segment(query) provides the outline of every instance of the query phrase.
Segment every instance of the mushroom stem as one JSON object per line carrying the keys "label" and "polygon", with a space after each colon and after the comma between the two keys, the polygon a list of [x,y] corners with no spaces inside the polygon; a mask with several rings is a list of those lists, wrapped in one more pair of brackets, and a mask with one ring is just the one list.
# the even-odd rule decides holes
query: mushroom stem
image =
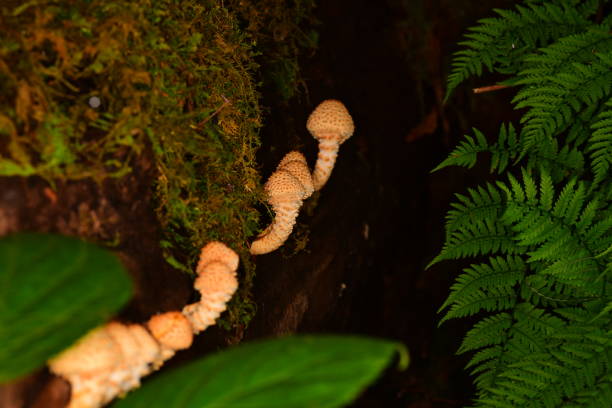
{"label": "mushroom stem", "polygon": [[327,183],[335,164],[339,149],[339,144],[335,138],[325,138],[321,137],[319,144],[319,150],[317,160],[313,172],[313,184],[315,191],[319,190]]}
{"label": "mushroom stem", "polygon": [[227,304],[239,286],[234,271],[224,263],[215,261],[210,263],[202,270],[200,276],[194,281],[194,287],[201,293],[201,297],[200,301],[183,307],[182,313],[189,321],[195,334],[200,332],[213,325],[222,312],[226,310]]}
{"label": "mushroom stem", "polygon": [[250,251],[254,256],[271,252],[279,248],[287,240],[293,229],[302,203],[302,199],[297,200],[282,202],[272,206],[275,213],[275,217],[271,224],[267,227],[259,238],[252,243]]}
{"label": "mushroom stem", "polygon": [[197,269],[198,276],[194,283],[195,289],[201,293],[201,301],[185,306],[182,312],[191,325],[195,335],[213,325],[222,312],[226,310],[227,304],[238,288],[238,282],[236,275],[239,259],[235,252],[223,244],[215,241],[208,244],[202,249]]}
{"label": "mushroom stem", "polygon": [[250,250],[251,254],[258,255],[269,253],[279,248],[288,238],[295,224],[299,211],[304,199],[308,198],[314,191],[311,175],[307,165],[306,160],[302,154],[296,151],[292,151],[285,156],[278,165],[277,169],[270,177],[264,186],[267,196],[267,200],[275,213],[275,217],[271,224],[266,228],[252,244]]}
{"label": "mushroom stem", "polygon": [[324,101],[317,106],[310,115],[307,121],[306,127],[313,137],[319,141],[319,153],[313,174],[313,179],[314,189],[318,191],[323,187],[329,178],[334,166],[340,145],[349,138],[351,137],[354,131],[354,124],[351,116],[346,108],[340,101],[331,99]]}

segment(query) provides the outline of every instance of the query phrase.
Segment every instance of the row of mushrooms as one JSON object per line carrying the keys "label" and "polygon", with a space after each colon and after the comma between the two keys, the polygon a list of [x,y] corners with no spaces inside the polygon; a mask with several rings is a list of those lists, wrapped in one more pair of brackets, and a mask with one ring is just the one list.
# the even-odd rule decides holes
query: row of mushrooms
{"label": "row of mushrooms", "polygon": [[[140,379],[158,369],[179,350],[191,347],[193,337],[215,323],[238,287],[236,273],[239,263],[239,256],[222,242],[211,242],[202,248],[196,271],[197,275],[193,286],[201,295],[199,302],[187,305],[180,311],[172,311],[152,316],[146,324],[126,324],[114,321],[91,331],[74,345],[49,361],[49,367],[52,372],[66,379],[71,384],[71,398],[67,408],[99,408],[121,395],[140,385]],[[307,122],[307,129],[319,142],[319,155],[311,175],[306,160],[300,152],[292,151],[283,158],[264,186],[268,202],[275,212],[275,218],[251,245],[250,252],[255,255],[268,253],[280,247],[290,235],[303,201],[325,185],[335,164],[339,146],[353,134],[354,128],[352,119],[344,105],[336,100],[325,100],[312,112]]]}
{"label": "row of mushrooms", "polygon": [[353,120],[345,106],[339,100],[325,100],[314,109],[307,121],[307,129],[319,143],[319,152],[312,175],[305,159],[301,152],[293,151],[287,154],[281,161],[276,170],[269,178],[264,187],[268,203],[272,206],[275,216],[272,222],[258,237],[252,244],[250,250],[251,254],[258,255],[269,253],[279,248],[286,241],[293,229],[300,208],[304,200],[311,196],[314,191],[318,191],[326,184],[334,167],[340,145],[353,135],[354,129]]}
{"label": "row of mushrooms", "polygon": [[71,397],[67,408],[99,408],[121,395],[139,386],[141,378],[160,368],[165,361],[175,355],[176,351],[189,348],[195,335],[213,325],[239,286],[236,274],[239,261],[238,255],[222,243],[213,241],[206,245],[201,251],[194,288],[200,292],[201,298],[198,302],[186,306],[180,311],[172,311],[155,315],[145,324],[126,324],[114,321],[91,331],[71,347],[49,361],[50,371],[66,379],[71,384]]}

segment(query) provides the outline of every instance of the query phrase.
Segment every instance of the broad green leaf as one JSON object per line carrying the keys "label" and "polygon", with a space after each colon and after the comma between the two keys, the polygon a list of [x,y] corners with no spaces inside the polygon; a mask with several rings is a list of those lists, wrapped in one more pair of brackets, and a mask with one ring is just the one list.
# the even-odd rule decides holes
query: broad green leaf
{"label": "broad green leaf", "polygon": [[318,408],[339,407],[353,400],[364,387],[375,379],[394,357],[395,353],[399,351],[404,367],[408,364],[408,352],[399,344],[388,341],[348,336],[298,336],[251,343],[239,346],[202,359],[156,377],[137,390],[115,404],[114,408],[263,408],[290,408],[307,407]]}
{"label": "broad green leaf", "polygon": [[131,295],[131,282],[118,259],[111,253],[97,246],[74,238],[48,234],[20,233],[0,238],[0,382],[4,382],[28,373],[42,365],[51,357],[71,344],[89,330],[103,323],[125,304]]}

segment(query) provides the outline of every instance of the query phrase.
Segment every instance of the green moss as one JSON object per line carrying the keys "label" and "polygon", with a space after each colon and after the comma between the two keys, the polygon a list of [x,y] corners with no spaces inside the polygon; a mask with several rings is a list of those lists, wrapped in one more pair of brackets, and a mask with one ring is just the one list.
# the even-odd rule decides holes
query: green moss
{"label": "green moss", "polygon": [[301,54],[310,54],[315,51],[318,41],[318,34],[312,27],[317,23],[313,16],[315,0],[227,0],[227,4],[240,18],[245,31],[249,34],[257,48],[262,54],[258,60],[262,66],[263,81],[273,87],[282,100],[287,100],[294,96],[301,86],[304,86],[300,73],[298,59]]}
{"label": "green moss", "polygon": [[[253,79],[257,67],[251,42],[238,28],[236,20],[220,1],[206,0],[65,1],[61,3],[43,0],[21,4],[16,1],[5,2],[0,14],[0,175],[41,176],[48,180],[85,179],[101,180],[127,174],[143,154],[151,155],[157,168],[156,192],[158,217],[164,232],[162,247],[168,261],[178,269],[192,271],[201,246],[212,239],[221,240],[240,253],[244,270],[240,290],[229,313],[229,325],[248,322],[254,308],[249,296],[254,270],[247,248],[248,240],[257,230],[258,214],[253,207],[262,197],[254,155],[259,143],[260,109]],[[91,98],[98,98],[101,106],[94,109]]]}

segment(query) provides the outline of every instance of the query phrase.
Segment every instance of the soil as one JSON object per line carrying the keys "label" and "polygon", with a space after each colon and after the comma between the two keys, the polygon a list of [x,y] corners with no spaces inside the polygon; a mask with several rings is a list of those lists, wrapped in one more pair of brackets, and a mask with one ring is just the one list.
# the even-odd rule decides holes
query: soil
{"label": "soil", "polygon": [[[460,267],[457,263],[446,263],[425,269],[442,246],[444,217],[454,193],[478,184],[488,175],[483,165],[469,171],[454,169],[431,174],[430,170],[443,160],[454,145],[472,126],[493,135],[503,119],[509,118],[508,93],[504,91],[473,96],[466,90],[459,92],[443,107],[442,95],[452,53],[465,28],[497,7],[508,7],[513,1],[476,2],[443,0],[338,0],[318,2],[320,44],[316,55],[303,57],[304,94],[289,104],[279,102],[272,90],[264,90],[263,104],[269,108],[258,158],[264,178],[268,176],[285,153],[296,148],[304,152],[312,168],[318,147],[305,128],[306,117],[319,102],[330,97],[344,102],[353,116],[357,131],[341,148],[338,161],[327,186],[306,202],[293,238],[284,249],[256,258],[257,270],[254,292],[258,312],[246,331],[231,335],[217,328],[198,338],[193,348],[177,356],[174,365],[233,342],[292,333],[355,333],[397,340],[407,345],[412,359],[410,367],[401,373],[392,367],[354,403],[353,407],[457,407],[467,405],[473,392],[470,378],[463,369],[468,357],[454,355],[470,322],[450,322],[438,328],[438,312]],[[154,169],[144,156],[135,167],[135,172],[126,179],[107,181],[99,185],[89,181],[65,183],[52,190],[40,179],[0,178],[0,234],[17,230],[51,231],[86,237],[102,243],[111,243],[119,233],[125,243],[115,247],[135,279],[138,294],[120,318],[139,321],[158,311],[176,309],[187,303],[191,294],[189,278],[172,270],[164,261],[157,247],[159,232],[151,204],[150,182]],[[68,395],[68,386],[44,370],[18,383],[0,389],[1,408],[62,407]],[[492,84],[489,78],[478,85]]]}

